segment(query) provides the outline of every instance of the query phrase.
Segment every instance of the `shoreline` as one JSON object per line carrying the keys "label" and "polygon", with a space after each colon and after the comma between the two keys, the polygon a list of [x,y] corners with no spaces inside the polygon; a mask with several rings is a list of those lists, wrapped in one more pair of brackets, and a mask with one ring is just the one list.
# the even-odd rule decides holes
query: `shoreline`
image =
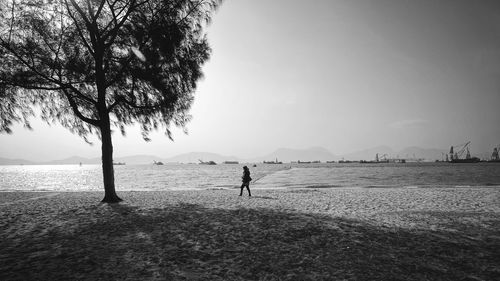
{"label": "shoreline", "polygon": [[[155,190],[134,190],[128,191],[120,190],[116,192],[124,201],[117,204],[147,209],[169,206],[182,203],[189,204],[195,204],[209,208],[233,209],[238,208],[266,208],[282,210],[291,210],[304,213],[318,213],[335,217],[342,216],[357,219],[370,219],[391,214],[410,212],[481,212],[496,213],[500,216],[500,189],[479,187],[459,187],[437,188],[427,187],[411,188],[401,187],[397,188],[377,187],[293,188],[282,187],[271,189],[251,189],[253,196],[249,198],[246,189],[242,197],[238,197],[240,188],[227,189]],[[56,203],[61,202],[73,203],[76,199],[84,201],[90,206],[103,203],[99,202],[104,195],[104,191],[65,191],[0,191],[0,212],[3,205],[15,205],[19,202],[32,201],[33,205],[44,204],[46,200],[52,200]],[[393,221],[395,227],[404,227]],[[79,202],[75,206],[86,207]],[[10,194],[10,197],[1,195]]]}
{"label": "shoreline", "polygon": [[492,188],[461,188],[350,188],[258,190],[252,189],[253,197],[238,197],[239,189],[223,190],[117,191],[123,202],[116,204],[99,203],[104,195],[102,191],[70,192],[0,192],[0,280],[40,279],[119,280],[260,280],[323,280],[327,279],[368,280],[400,279],[411,280],[455,280],[462,279],[491,280],[500,273],[497,262],[500,255],[500,190]]}
{"label": "shoreline", "polygon": [[[251,185],[251,190],[262,191],[285,190],[326,190],[330,189],[334,190],[369,189],[386,189],[390,190],[407,189],[500,189],[500,184],[472,185],[438,185],[430,184],[428,185],[409,185],[405,186],[397,185],[379,185],[357,186],[320,185],[302,185],[290,186],[262,187]],[[116,193],[125,192],[184,192],[197,191],[201,192],[206,191],[232,191],[241,189],[239,185],[235,185],[232,187],[186,188],[164,189],[161,190],[157,189],[122,189],[124,190],[117,189]],[[0,189],[0,193],[28,193],[32,192],[61,193],[97,192],[95,193],[104,192],[103,188],[101,189],[93,189],[75,190],[65,189],[61,190],[41,189]]]}

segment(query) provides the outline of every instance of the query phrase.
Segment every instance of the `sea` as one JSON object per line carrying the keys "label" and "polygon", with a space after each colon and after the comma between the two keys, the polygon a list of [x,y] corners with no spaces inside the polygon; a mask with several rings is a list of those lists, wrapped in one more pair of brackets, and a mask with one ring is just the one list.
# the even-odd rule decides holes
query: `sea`
{"label": "sea", "polygon": [[[242,167],[246,165],[250,168],[252,180],[251,189],[338,188],[423,188],[434,187],[438,188],[463,187],[500,188],[500,163],[450,163],[438,162],[422,163],[387,163],[369,164],[351,163],[347,164],[333,163],[304,164],[227,164],[209,165],[189,164],[141,165],[114,165],[116,190],[128,191],[195,190],[220,189],[233,189],[241,186]],[[0,191],[103,191],[102,170],[100,165],[16,165],[0,166]]]}

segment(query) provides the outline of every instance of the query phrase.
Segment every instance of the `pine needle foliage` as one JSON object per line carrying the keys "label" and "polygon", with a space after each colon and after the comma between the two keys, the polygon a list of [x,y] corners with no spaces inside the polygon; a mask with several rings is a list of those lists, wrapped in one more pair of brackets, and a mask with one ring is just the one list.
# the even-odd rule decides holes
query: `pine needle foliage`
{"label": "pine needle foliage", "polygon": [[124,135],[126,125],[140,124],[143,138],[147,141],[151,130],[164,128],[167,137],[172,138],[170,128],[172,124],[184,129],[190,119],[189,110],[194,98],[197,83],[203,75],[201,67],[209,58],[210,50],[205,31],[213,13],[220,4],[220,0],[9,0],[0,2],[0,127],[0,131],[10,132],[13,123],[22,122],[29,128],[29,117],[34,115],[34,109],[40,111],[42,119],[50,123],[56,122],[87,140],[88,135],[96,134],[103,141],[103,163],[112,159],[111,129],[119,129]]}

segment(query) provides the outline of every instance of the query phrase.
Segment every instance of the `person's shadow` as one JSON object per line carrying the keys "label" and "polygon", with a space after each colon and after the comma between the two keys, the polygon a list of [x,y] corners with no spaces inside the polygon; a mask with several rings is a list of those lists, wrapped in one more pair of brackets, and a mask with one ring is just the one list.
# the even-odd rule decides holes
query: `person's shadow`
{"label": "person's shadow", "polygon": [[258,199],[262,199],[273,200],[277,200],[277,198],[273,197],[265,196],[253,195],[249,198]]}

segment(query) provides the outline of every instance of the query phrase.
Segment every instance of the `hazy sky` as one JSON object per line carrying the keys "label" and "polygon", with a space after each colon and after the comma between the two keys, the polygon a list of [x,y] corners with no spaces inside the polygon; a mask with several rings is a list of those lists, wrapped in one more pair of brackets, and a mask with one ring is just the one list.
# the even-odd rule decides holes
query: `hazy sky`
{"label": "hazy sky", "polygon": [[[210,61],[204,67],[205,79],[200,83],[192,109],[193,120],[188,125],[189,135],[184,135],[181,130],[174,130],[174,143],[161,132],[153,133],[151,142],[143,142],[138,128],[129,128],[126,137],[114,133],[114,155],[151,154],[164,157],[192,151],[206,151],[243,157],[262,156],[280,147],[299,148],[323,146],[337,155],[384,144],[399,149],[409,146],[447,149],[450,145],[472,141],[472,152],[489,151],[500,142],[500,1],[376,0],[280,1],[228,0],[220,7],[207,33],[213,50]],[[100,142],[90,146],[58,125],[49,126],[33,119],[34,132],[16,126],[12,135],[0,134],[0,157],[52,160],[74,155],[95,157],[100,155]]]}

